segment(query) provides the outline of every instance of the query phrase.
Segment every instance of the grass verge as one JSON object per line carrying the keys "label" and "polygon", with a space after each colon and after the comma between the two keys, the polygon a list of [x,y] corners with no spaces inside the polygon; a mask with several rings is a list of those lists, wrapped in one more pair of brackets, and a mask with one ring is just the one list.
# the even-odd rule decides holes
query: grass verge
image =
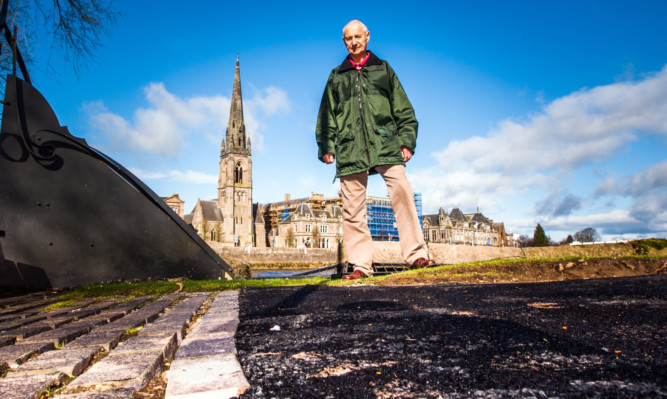
{"label": "grass verge", "polygon": [[[322,277],[298,279],[275,278],[265,279],[211,280],[187,280],[181,281],[183,292],[209,292],[241,289],[247,287],[281,287],[311,285],[327,285],[338,286],[381,283],[387,280],[395,280],[399,286],[403,277],[411,278],[411,283],[427,284],[443,282],[445,278],[454,281],[468,280],[472,282],[487,279],[491,281],[498,280],[510,280],[536,264],[562,263],[566,266],[604,259],[616,259],[608,257],[591,257],[573,256],[575,257],[500,259],[465,263],[453,265],[447,265],[424,269],[410,270],[405,272],[353,281],[337,280]],[[180,288],[178,283],[169,281],[154,282],[98,284],[77,288],[61,295],[61,300],[75,300],[92,297],[101,298],[121,296],[133,296],[150,295],[159,296],[174,292]],[[651,259],[656,258],[665,259],[665,256],[634,255],[623,258]],[[617,260],[622,263],[626,261]]]}

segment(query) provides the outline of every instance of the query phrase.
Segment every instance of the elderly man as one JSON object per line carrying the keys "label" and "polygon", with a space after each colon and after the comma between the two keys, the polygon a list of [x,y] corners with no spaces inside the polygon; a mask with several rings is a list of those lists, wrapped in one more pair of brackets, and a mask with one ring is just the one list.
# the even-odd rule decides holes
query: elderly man
{"label": "elderly man", "polygon": [[354,19],[343,28],[343,41],[349,53],[340,65],[333,69],[328,79],[319,110],[316,131],[319,159],[330,165],[336,160],[336,177],[340,178],[344,213],[343,234],[348,260],[354,267],[354,272],[342,278],[347,279],[357,279],[373,275],[373,249],[371,236],[366,221],[366,189],[369,174],[380,174],[386,183],[397,224],[403,257],[412,269],[433,265],[434,261],[427,259],[428,255],[417,213],[412,188],[405,174],[405,163],[411,159],[415,149],[418,123],[411,105],[395,73],[386,61],[380,59],[366,48],[371,34],[363,23]]}

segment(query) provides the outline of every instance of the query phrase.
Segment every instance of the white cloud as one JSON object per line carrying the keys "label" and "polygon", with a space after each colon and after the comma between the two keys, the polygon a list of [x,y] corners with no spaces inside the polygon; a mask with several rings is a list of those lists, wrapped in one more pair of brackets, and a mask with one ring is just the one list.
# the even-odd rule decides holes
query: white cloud
{"label": "white cloud", "polygon": [[253,98],[246,102],[247,106],[248,107],[261,109],[266,115],[270,116],[282,111],[283,112],[289,112],[291,106],[286,92],[273,86],[271,86],[261,91],[256,92]]}
{"label": "white cloud", "polygon": [[[150,83],[142,89],[148,106],[137,108],[133,114],[131,121],[110,111],[101,101],[84,104],[83,109],[88,115],[91,127],[107,137],[116,149],[143,152],[172,157],[179,155],[185,144],[193,136],[200,135],[207,138],[222,138],[226,129],[230,106],[230,99],[222,96],[196,96],[188,98],[181,98],[169,92],[162,83]],[[259,92],[250,101],[244,101],[244,117],[248,134],[255,149],[262,149],[263,143],[261,115],[270,116],[280,111],[289,112],[289,102],[287,93],[277,87],[270,87]]]}
{"label": "white cloud", "polygon": [[169,178],[175,181],[180,182],[202,184],[213,184],[218,182],[218,176],[209,174],[202,173],[190,170],[184,172],[176,170],[173,170],[165,172],[155,172],[147,171],[136,168],[130,168],[131,172],[141,179],[148,180],[164,179]]}
{"label": "white cloud", "polygon": [[640,82],[617,83],[579,91],[558,99],[544,106],[542,111],[524,121],[504,120],[484,137],[475,137],[460,141],[454,141],[444,150],[433,154],[444,167],[454,165],[461,169],[470,168],[478,172],[498,171],[506,174],[519,175],[529,171],[542,171],[550,169],[570,170],[591,162],[604,160],[627,143],[636,139],[638,131],[658,134],[667,137],[667,66],[659,73]]}
{"label": "white cloud", "polygon": [[[558,186],[560,180],[567,180],[585,168],[609,159],[646,134],[653,134],[667,138],[667,66],[659,72],[636,82],[620,82],[588,89],[583,89],[543,105],[541,111],[520,120],[504,120],[484,135],[450,142],[446,148],[432,153],[439,165],[422,171],[412,171],[411,179],[417,191],[423,192],[425,209],[461,204],[467,208],[486,201],[486,208],[497,209],[510,202],[524,202],[524,214],[529,207],[537,212],[531,223],[533,227],[537,218],[547,219],[551,223],[581,225],[574,213],[592,212],[585,201],[585,195],[570,188]],[[607,179],[597,187],[596,196],[619,191],[638,198],[631,209],[599,214],[598,226],[605,226],[609,230],[627,228],[643,231],[650,229],[665,231],[662,222],[667,203],[664,187],[667,179],[667,165],[661,164],[634,177],[628,187],[619,189],[613,179]],[[528,193],[532,195],[539,193],[544,198],[526,197]],[[555,184],[560,189],[544,192]]]}

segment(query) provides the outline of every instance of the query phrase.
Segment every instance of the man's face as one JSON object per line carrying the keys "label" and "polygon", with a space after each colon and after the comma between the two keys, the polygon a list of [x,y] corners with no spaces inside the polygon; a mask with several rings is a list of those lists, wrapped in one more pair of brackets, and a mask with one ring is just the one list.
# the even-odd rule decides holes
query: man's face
{"label": "man's face", "polygon": [[345,29],[344,33],[343,40],[348,51],[351,56],[364,57],[366,56],[366,49],[368,41],[370,36],[370,32],[364,32],[362,27],[357,24],[353,24]]}

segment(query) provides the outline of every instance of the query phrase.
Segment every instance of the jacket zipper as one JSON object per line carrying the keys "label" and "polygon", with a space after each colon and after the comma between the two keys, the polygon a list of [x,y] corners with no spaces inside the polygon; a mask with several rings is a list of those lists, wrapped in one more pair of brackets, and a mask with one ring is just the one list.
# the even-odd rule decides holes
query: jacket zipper
{"label": "jacket zipper", "polygon": [[370,155],[368,145],[367,133],[366,126],[366,122],[364,116],[362,101],[361,84],[361,70],[358,70],[357,83],[358,98],[360,115],[361,119],[362,129],[364,139],[365,147],[368,163],[370,169]]}

